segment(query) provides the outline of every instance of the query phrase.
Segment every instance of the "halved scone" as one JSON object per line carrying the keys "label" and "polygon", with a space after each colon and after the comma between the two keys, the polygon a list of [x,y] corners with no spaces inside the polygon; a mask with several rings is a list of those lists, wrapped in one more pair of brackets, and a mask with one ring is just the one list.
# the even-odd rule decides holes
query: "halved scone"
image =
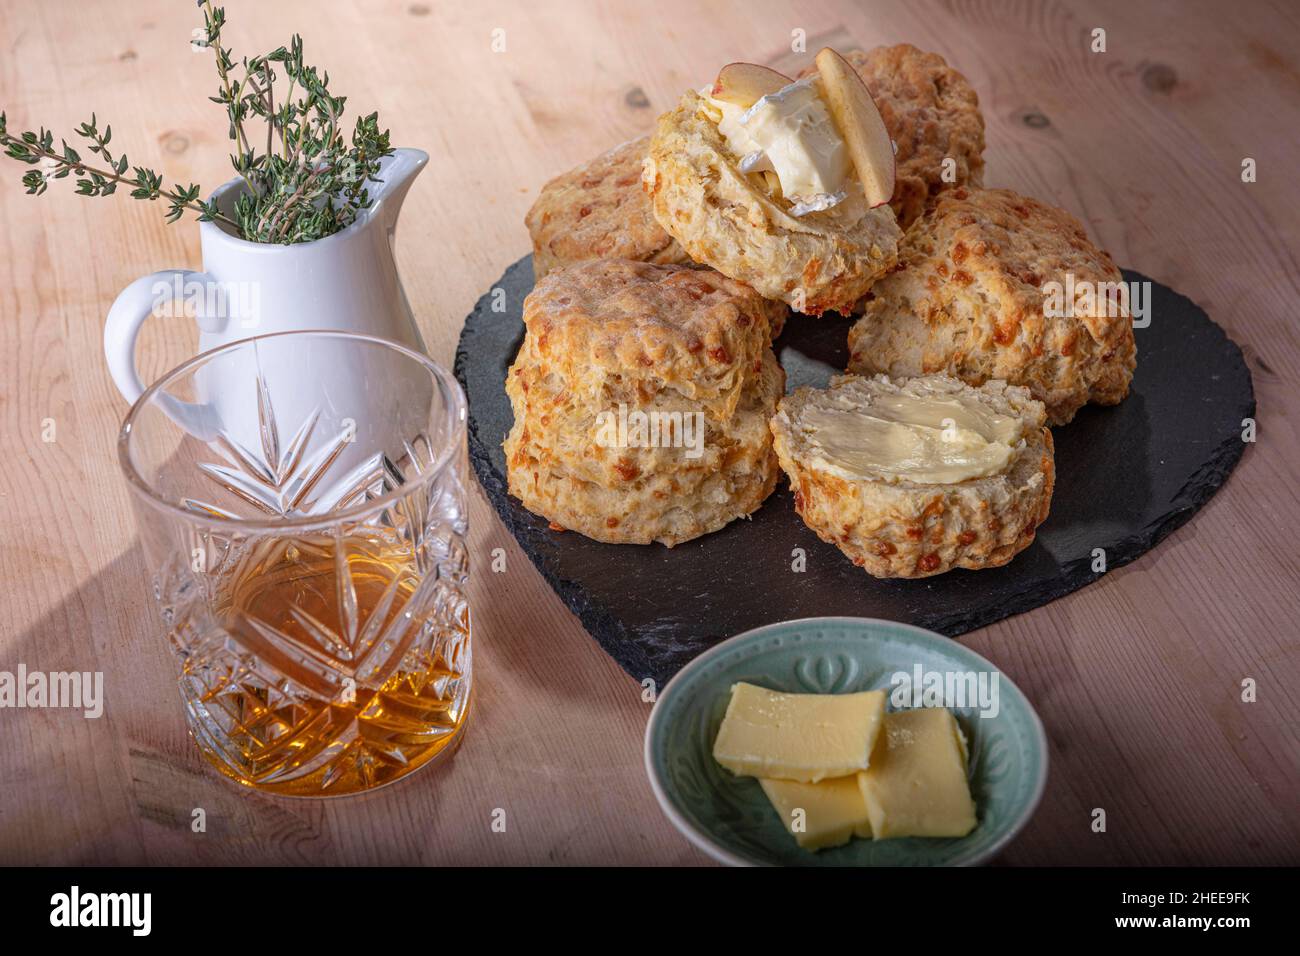
{"label": "halved scone", "polygon": [[[512,389],[517,418],[506,444],[510,493],[531,511],[550,520],[554,529],[569,530],[608,544],[646,544],[658,542],[670,547],[712,532],[754,512],[774,490],[780,475],[767,424],[784,389],[784,373],[770,350],[762,360],[762,372],[747,383],[734,414],[724,421],[706,421],[698,458],[683,448],[617,449],[598,457],[597,431],[590,409],[558,406],[550,413],[525,410],[524,395]],[[668,406],[659,395],[654,407],[642,406],[638,412],[665,411]]]}
{"label": "halved scone", "polygon": [[[552,471],[580,482],[592,483],[632,496],[649,487],[660,492],[661,508],[696,494],[712,475],[732,469],[778,475],[768,422],[785,390],[785,373],[771,350],[767,350],[756,373],[747,375],[735,409],[727,417],[693,416],[702,406],[671,388],[662,390],[628,403],[606,388],[601,398],[592,398],[540,374],[528,359],[518,359],[506,385],[517,423],[508,438],[511,453],[524,449],[524,459],[553,465]],[[619,446],[607,440],[617,431],[619,405],[682,431],[684,442],[651,445],[629,442]],[[578,525],[548,513],[558,523],[577,530]],[[512,468],[511,477],[527,474],[527,467]],[[600,515],[626,517],[617,510]]]}
{"label": "halved scone", "polygon": [[747,286],[710,270],[601,258],[554,270],[536,284],[524,301],[523,320],[529,332],[517,356],[511,375],[522,375],[526,369],[541,370],[556,390],[572,391],[588,402],[640,404],[664,389],[681,394],[710,416],[721,420],[734,412],[747,377],[759,370],[761,357],[781,330],[786,310],[782,304],[765,300]]}
{"label": "halved scone", "polygon": [[1001,566],[1033,542],[1037,526],[1048,516],[1054,482],[1053,445],[1044,407],[1025,389],[994,380],[973,388],[943,373],[896,381],[886,377],[838,376],[827,389],[801,388],[782,399],[771,422],[777,456],[790,481],[798,513],[812,530],[873,576],[884,578],[928,577],[958,567],[973,569]]}

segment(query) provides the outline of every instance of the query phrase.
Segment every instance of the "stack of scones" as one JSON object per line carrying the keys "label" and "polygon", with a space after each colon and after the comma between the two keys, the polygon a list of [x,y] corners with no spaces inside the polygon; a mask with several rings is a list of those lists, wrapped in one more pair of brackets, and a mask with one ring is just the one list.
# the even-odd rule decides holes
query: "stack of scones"
{"label": "stack of scones", "polygon": [[516,420],[505,442],[510,492],[557,529],[574,530],[602,542],[676,544],[713,531],[755,510],[774,489],[779,472],[768,425],[786,381],[770,345],[784,317],[785,306],[765,300],[745,285],[710,270],[617,259],[595,259],[553,271],[540,280],[525,302],[526,336],[506,381]]}
{"label": "stack of scones", "polygon": [[[528,217],[537,283],[524,305],[526,336],[506,381],[516,420],[505,442],[510,493],[557,530],[574,530],[602,542],[680,544],[754,512],[774,489],[780,471],[789,477],[795,511],[816,534],[874,577],[909,578],[1003,565],[1030,545],[1049,512],[1055,479],[1052,426],[1066,425],[1086,404],[1115,405],[1127,396],[1137,361],[1123,275],[1071,214],[1017,193],[984,187],[984,123],[974,89],[942,57],[902,44],[842,55],[826,47],[796,79],[750,62],[725,65],[711,86],[685,92],[648,137],[625,144],[547,183]],[[790,311],[813,317],[828,313],[859,317],[848,335],[846,376],[789,394],[771,346]]]}

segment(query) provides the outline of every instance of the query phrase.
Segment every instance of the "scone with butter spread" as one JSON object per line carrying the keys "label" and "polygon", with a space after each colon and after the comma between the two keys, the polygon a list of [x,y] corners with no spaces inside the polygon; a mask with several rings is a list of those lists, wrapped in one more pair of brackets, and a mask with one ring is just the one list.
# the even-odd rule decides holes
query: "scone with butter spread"
{"label": "scone with butter spread", "polygon": [[1045,406],[1052,425],[1065,424],[1087,403],[1116,404],[1127,395],[1136,362],[1132,322],[1123,298],[1122,275],[1108,254],[1090,242],[1081,224],[1069,213],[1008,190],[961,188],[941,193],[932,208],[907,231],[896,269],[870,289],[862,317],[849,331],[849,372],[899,377],[946,372],[974,385],[995,379],[1026,387]]}
{"label": "scone with butter spread", "polygon": [[525,339],[507,375],[506,389],[514,412],[514,424],[504,443],[510,493],[558,530],[573,530],[605,543],[661,543],[671,546],[713,531],[755,510],[773,490],[779,476],[768,422],[784,389],[785,376],[769,345],[785,306],[764,300],[750,288],[709,270],[622,260],[595,260],[552,270],[536,286],[524,303]]}
{"label": "scone with butter spread", "polygon": [[[893,189],[893,158],[887,132],[865,86],[849,66],[796,81],[752,64],[731,64],[709,91],[684,93],[679,105],[659,118],[644,167],[643,184],[659,224],[696,260],[806,314],[817,315],[829,310],[848,311],[894,263],[901,234],[888,202]],[[880,196],[880,181],[887,176],[889,182]]]}
{"label": "scone with butter spread", "polygon": [[[903,230],[907,229],[941,190],[959,186],[983,184],[985,128],[977,94],[965,77],[941,56],[906,43],[863,50],[854,50],[843,55],[867,84],[896,148],[896,183],[890,203]],[[809,66],[799,76],[810,76],[817,68]],[[950,172],[945,179],[945,161]]]}
{"label": "scone with butter spread", "polygon": [[784,398],[771,422],[777,456],[790,481],[799,515],[812,530],[873,576],[884,578],[924,578],[958,567],[972,569],[1001,566],[1032,543],[1037,527],[1048,515],[1054,483],[1053,445],[1044,407],[1025,389],[994,380],[975,388],[942,373],[898,381],[884,377],[839,376],[825,389],[800,388]]}
{"label": "scone with butter spread", "polygon": [[549,181],[524,219],[533,243],[533,265],[536,280],[558,266],[591,259],[618,258],[659,263],[690,263],[680,246],[657,223],[641,186],[641,169],[648,147],[648,135],[622,145]]}

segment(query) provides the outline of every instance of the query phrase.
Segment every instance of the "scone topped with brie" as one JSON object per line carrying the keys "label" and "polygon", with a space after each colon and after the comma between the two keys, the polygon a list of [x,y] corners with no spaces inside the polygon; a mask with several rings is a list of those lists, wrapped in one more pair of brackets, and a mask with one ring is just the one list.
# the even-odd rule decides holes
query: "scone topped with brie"
{"label": "scone topped with brie", "polygon": [[847,311],[895,261],[900,232],[888,203],[894,187],[894,159],[889,135],[862,80],[839,55],[826,48],[818,56],[819,74],[795,81],[753,63],[726,66],[706,93],[687,92],[677,107],[660,117],[644,167],[643,184],[659,224],[696,260],[802,312],[817,315],[829,310]]}
{"label": "scone topped with brie", "polygon": [[658,263],[686,263],[690,261],[677,243],[658,225],[640,183],[642,166],[648,147],[648,135],[622,145],[549,181],[524,219],[533,242],[534,277],[538,280],[555,267],[592,259],[617,258]]}
{"label": "scone topped with brie", "polygon": [[1047,517],[1054,483],[1053,445],[1043,406],[1024,389],[992,381],[976,389],[942,373],[894,382],[887,377],[840,376],[826,389],[801,388],[782,399],[771,422],[777,456],[790,481],[798,513],[812,530],[873,576],[884,578],[928,577],[957,567],[976,569],[1003,565],[1032,542],[1038,525]]}
{"label": "scone topped with brie", "polygon": [[1008,190],[963,188],[942,192],[931,209],[909,229],[901,248],[899,266],[870,290],[862,317],[849,331],[850,373],[908,376],[944,371],[976,386],[994,378],[1025,387],[1046,406],[1051,424],[1065,424],[1087,403],[1116,404],[1127,395],[1136,362],[1132,321],[1120,294],[1123,277],[1108,254],[1090,242],[1081,224],[1069,213]]}

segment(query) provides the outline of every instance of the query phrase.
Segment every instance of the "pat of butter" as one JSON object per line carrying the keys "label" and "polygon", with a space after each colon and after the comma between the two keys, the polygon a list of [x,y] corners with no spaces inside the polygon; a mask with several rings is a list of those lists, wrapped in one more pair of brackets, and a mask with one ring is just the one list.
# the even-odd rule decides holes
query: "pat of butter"
{"label": "pat of butter", "polygon": [[953,715],[944,708],[924,708],[885,714],[884,726],[870,765],[858,778],[875,839],[912,836],[925,837],[963,837],[976,827],[977,821],[967,779],[965,744]]}
{"label": "pat of butter", "polygon": [[1008,467],[1021,437],[1021,423],[1013,417],[1002,416],[969,397],[923,398],[905,394],[877,397],[868,405],[862,405],[852,394],[831,391],[823,402],[804,409],[798,421],[809,447],[811,459],[848,479],[907,480],[922,484],[950,484],[1000,473]]}
{"label": "pat of butter", "polygon": [[732,696],[713,747],[714,760],[737,775],[811,782],[849,775],[867,767],[883,718],[885,692],[877,691],[838,695],[804,694],[783,694],[742,682],[732,686]]}
{"label": "pat of butter", "polygon": [[866,805],[856,775],[807,783],[785,780],[760,779],[759,783],[784,824],[801,848],[813,850],[842,845],[854,836],[871,837],[871,828]]}

